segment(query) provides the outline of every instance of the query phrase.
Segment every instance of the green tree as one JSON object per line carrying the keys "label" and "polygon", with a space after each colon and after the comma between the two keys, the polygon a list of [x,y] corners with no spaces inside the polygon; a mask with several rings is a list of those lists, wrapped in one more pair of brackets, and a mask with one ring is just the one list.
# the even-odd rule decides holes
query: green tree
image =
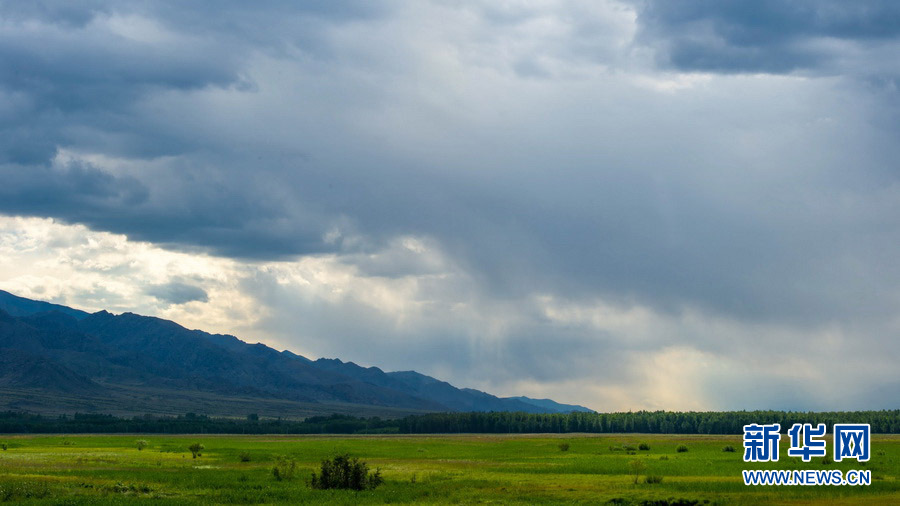
{"label": "green tree", "polygon": [[198,457],[202,456],[202,450],[205,449],[205,445],[198,443],[192,443],[188,448],[191,452],[194,459]]}

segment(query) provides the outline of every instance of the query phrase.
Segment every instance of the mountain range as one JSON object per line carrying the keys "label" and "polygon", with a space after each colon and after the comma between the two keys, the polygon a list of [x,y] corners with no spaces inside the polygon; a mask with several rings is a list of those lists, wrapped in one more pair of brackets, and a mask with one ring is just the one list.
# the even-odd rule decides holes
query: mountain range
{"label": "mountain range", "polygon": [[46,413],[99,412],[119,415],[200,413],[221,416],[242,416],[253,413],[263,416],[294,418],[333,413],[390,417],[416,413],[458,411],[519,411],[533,413],[592,411],[582,406],[562,404],[550,400],[521,397],[501,398],[475,389],[461,388],[414,371],[389,372],[335,359],[311,360],[286,350],[281,352],[260,343],[250,344],[232,336],[187,329],[172,321],[129,313],[115,315],[106,311],[90,313],[60,305],[23,298],[0,290],[0,409]]}

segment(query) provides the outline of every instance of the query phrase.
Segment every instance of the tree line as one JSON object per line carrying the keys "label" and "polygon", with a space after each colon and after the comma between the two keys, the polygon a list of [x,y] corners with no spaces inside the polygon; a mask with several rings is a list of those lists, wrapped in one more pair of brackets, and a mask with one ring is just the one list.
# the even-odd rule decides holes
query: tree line
{"label": "tree line", "polygon": [[438,413],[406,417],[399,420],[399,433],[566,433],[573,432],[598,433],[700,434],[743,434],[743,425],[780,423],[782,432],[786,432],[795,423],[824,423],[830,431],[834,423],[869,423],[873,433],[900,433],[900,410],[877,411],[814,412],[770,411],[687,412],[649,411],[602,413],[536,414],[503,412],[481,413]]}
{"label": "tree line", "polygon": [[396,433],[413,434],[436,433],[634,433],[671,434],[742,434],[743,425],[779,423],[784,433],[795,423],[825,424],[830,431],[834,423],[869,423],[873,433],[900,433],[900,410],[815,412],[769,411],[690,412],[648,411],[604,413],[535,414],[515,412],[438,413],[408,416],[400,419],[358,418],[346,415],[315,416],[300,420],[287,420],[249,415],[244,418],[211,417],[193,413],[177,416],[146,415],[129,418],[98,414],[83,414],[52,416],[8,411],[0,413],[0,433],[120,433],[211,434],[363,434]]}

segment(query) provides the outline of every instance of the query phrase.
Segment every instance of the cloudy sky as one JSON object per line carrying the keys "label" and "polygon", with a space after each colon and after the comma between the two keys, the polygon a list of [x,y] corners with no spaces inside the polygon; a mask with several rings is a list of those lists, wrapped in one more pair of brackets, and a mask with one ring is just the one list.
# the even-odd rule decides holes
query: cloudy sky
{"label": "cloudy sky", "polygon": [[461,386],[580,403],[596,409],[875,409],[900,407],[900,42],[900,3],[889,1],[468,1],[152,2],[64,1],[0,2],[0,289],[91,310],[130,311],[172,319],[188,327],[228,333],[313,357],[333,357],[392,370],[415,369]]}

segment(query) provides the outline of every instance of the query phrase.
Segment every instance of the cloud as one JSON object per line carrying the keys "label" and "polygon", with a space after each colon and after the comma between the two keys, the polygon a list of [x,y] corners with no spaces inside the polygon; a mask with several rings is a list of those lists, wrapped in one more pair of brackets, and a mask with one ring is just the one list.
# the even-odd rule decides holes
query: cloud
{"label": "cloud", "polygon": [[[355,256],[324,255],[289,261],[244,262],[189,253],[173,252],[118,236],[43,219],[0,218],[0,288],[22,295],[90,310],[132,311],[172,319],[191,328],[234,334],[250,342],[261,341],[311,357],[336,357],[390,370],[415,369],[462,386],[480,388],[503,395],[526,393],[607,409],[831,409],[876,408],[897,401],[888,388],[898,380],[890,357],[900,352],[896,345],[879,338],[900,328],[896,320],[854,328],[832,323],[808,329],[774,324],[750,325],[697,311],[674,316],[643,306],[600,299],[591,301],[530,295],[508,300],[497,299],[451,259],[431,263],[431,268],[401,275],[359,269]],[[413,254],[433,259],[442,253],[408,237],[401,247],[415,245]],[[411,254],[390,245],[375,256],[402,259]]]}
{"label": "cloud", "polygon": [[[878,368],[894,349],[883,337],[895,331],[900,275],[894,252],[900,242],[896,86],[896,9],[890,3],[730,2],[435,2],[377,5],[367,2],[271,3],[249,7],[240,2],[195,3],[67,2],[0,6],[0,214],[31,217],[9,237],[8,259],[39,258],[45,263],[20,271],[7,267],[5,286],[79,300],[89,308],[145,312],[322,356],[336,356],[391,368],[411,368],[514,395],[517,385],[556,395],[578,384],[602,406],[735,406],[735,397],[755,406],[794,402],[775,390],[818,381],[809,364],[840,368],[839,355],[859,346]],[[888,406],[879,386],[897,382],[889,371],[867,379],[842,370],[844,401],[861,395],[860,405]],[[824,339],[834,345],[804,361],[804,378],[787,375],[796,365],[765,361],[755,343],[819,350]],[[652,370],[674,371],[682,361],[698,371],[677,390],[657,389],[662,378]],[[773,378],[757,399],[742,382],[761,375]],[[208,299],[169,290],[179,282],[205,290]],[[18,248],[32,242],[48,248],[47,256]],[[80,243],[73,230],[98,239],[98,246]],[[730,353],[756,357],[743,367]]]}
{"label": "cloud", "polygon": [[[839,74],[850,62],[846,61],[848,53],[887,46],[895,49],[900,32],[900,8],[893,2],[882,0],[852,2],[804,0],[787,4],[775,1],[664,1],[649,0],[637,2],[642,35],[650,44],[660,48],[663,61],[680,70],[734,73],[780,73],[803,72],[818,74]],[[888,63],[879,58],[878,64]]]}
{"label": "cloud", "polygon": [[0,188],[0,195],[3,199],[8,212],[20,214],[45,213],[64,216],[72,221],[92,221],[92,216],[117,210],[123,207],[139,207],[148,198],[148,191],[145,185],[132,176],[115,176],[83,162],[73,161],[49,166],[39,165],[35,167],[11,166],[0,166],[0,175],[7,184]]}
{"label": "cloud", "polygon": [[158,285],[152,285],[148,287],[147,293],[153,296],[161,301],[173,304],[184,304],[195,301],[202,302],[208,302],[209,298],[205,290],[200,287],[180,282],[174,281],[166,284]]}
{"label": "cloud", "polygon": [[237,333],[248,339],[255,337],[255,333],[247,330],[261,314],[246,296],[234,288],[243,274],[244,267],[231,260],[170,251],[145,243],[128,240],[125,236],[92,231],[81,225],[68,225],[48,219],[1,217],[0,226],[0,283],[4,289],[22,296],[64,304],[91,312],[103,309],[118,313],[133,312],[171,319],[188,326],[214,332]]}

